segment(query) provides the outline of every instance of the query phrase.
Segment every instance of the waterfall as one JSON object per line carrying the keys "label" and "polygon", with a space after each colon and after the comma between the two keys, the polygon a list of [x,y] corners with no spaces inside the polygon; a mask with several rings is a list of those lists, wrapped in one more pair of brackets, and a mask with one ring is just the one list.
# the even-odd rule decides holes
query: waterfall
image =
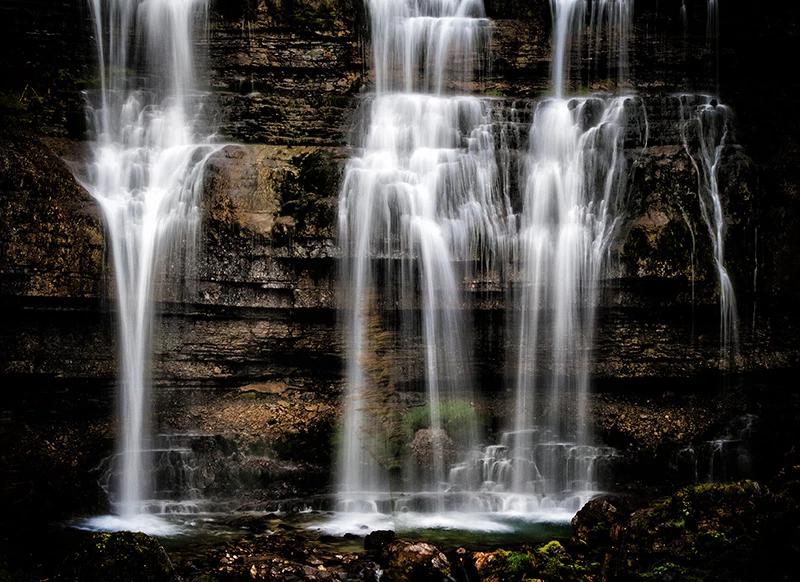
{"label": "waterfall", "polygon": [[[339,235],[344,257],[342,266],[343,314],[347,340],[347,390],[338,471],[339,507],[346,513],[456,510],[525,513],[556,510],[570,517],[600,484],[612,449],[592,445],[586,419],[597,282],[620,217],[627,178],[625,147],[626,117],[632,97],[563,99],[572,47],[586,25],[585,1],[554,0],[553,97],[543,100],[536,109],[529,137],[530,147],[520,185],[521,213],[511,205],[508,130],[497,111],[508,104],[463,93],[477,86],[473,74],[484,66],[491,27],[479,2],[449,0],[392,2],[368,1],[373,45],[375,93],[366,98],[359,151],[346,165],[339,207]],[[498,445],[477,447],[468,352],[470,307],[463,286],[488,270],[510,278],[509,298],[517,368],[515,419]],[[627,37],[630,31],[631,1],[609,0],[593,4],[590,20],[595,44],[613,47],[619,75],[627,70]],[[512,106],[508,119],[515,126],[516,109]],[[425,396],[412,403],[416,391]]]}
{"label": "waterfall", "polygon": [[90,125],[94,132],[93,159],[81,181],[102,208],[112,255],[119,333],[119,435],[117,456],[121,464],[118,490],[110,492],[114,511],[127,521],[145,512],[154,490],[147,451],[152,448],[148,425],[151,413],[149,360],[154,326],[153,303],[159,277],[163,270],[179,271],[178,263],[192,261],[199,222],[198,202],[205,160],[217,149],[209,143],[202,115],[204,97],[195,86],[194,35],[207,20],[206,0],[90,0],[98,48],[101,88],[98,97],[87,107]]}
{"label": "waterfall", "polygon": [[567,443],[591,457],[598,455],[589,445],[591,440],[587,417],[590,351],[593,346],[597,284],[618,220],[627,177],[623,146],[626,98],[617,98],[606,101],[598,98],[565,100],[557,98],[540,103],[533,120],[519,241],[519,270],[517,288],[519,311],[510,316],[516,319],[518,362],[513,447],[510,452],[515,462],[512,487],[517,492],[554,494],[573,489],[590,489],[595,485],[586,471],[574,473],[567,483],[558,467],[564,462],[563,447],[553,445]]}
{"label": "waterfall", "polygon": [[698,200],[702,216],[707,227],[712,244],[713,258],[718,277],[720,313],[720,357],[722,366],[731,366],[738,344],[738,313],[734,290],[725,262],[725,218],[718,177],[721,159],[731,139],[731,109],[709,96],[682,95],[680,99],[681,125],[681,136],[685,150],[693,165],[698,179]]}
{"label": "waterfall", "polygon": [[[584,16],[582,3],[569,0],[554,0],[553,67],[554,97],[538,103],[530,133],[517,256],[516,311],[511,311],[511,328],[516,330],[517,362],[515,413],[512,431],[506,435],[512,471],[506,486],[516,493],[553,497],[555,503],[573,503],[575,495],[584,500],[599,484],[593,468],[597,460],[612,454],[608,449],[593,446],[587,416],[590,375],[590,353],[593,346],[598,279],[602,273],[612,239],[620,222],[628,176],[624,151],[629,97],[563,99],[568,70],[559,65],[569,46],[578,42],[569,33],[580,35]],[[594,37],[599,40],[603,28],[611,46],[619,53],[618,71],[624,71],[633,2],[600,2],[593,3],[590,22]]]}
{"label": "waterfall", "polygon": [[[629,42],[632,34],[633,12],[633,0],[594,0],[591,4],[590,21],[588,29],[589,39],[589,57],[594,66],[595,78],[599,77],[599,64],[604,58],[607,63],[607,79],[615,81],[618,88],[628,82],[629,72]],[[605,38],[605,47],[602,45]]]}
{"label": "waterfall", "polygon": [[[460,288],[473,269],[490,268],[503,252],[510,202],[496,198],[498,176],[490,101],[462,94],[485,60],[490,31],[481,3],[471,0],[392,1],[368,0],[373,45],[375,93],[368,98],[360,153],[348,162],[341,191],[339,211],[339,236],[344,255],[342,281],[347,342],[347,395],[344,405],[344,432],[339,465],[339,495],[342,508],[354,511],[375,507],[376,499],[394,489],[440,493],[446,486],[448,470],[455,454],[475,446],[468,346],[470,312]],[[410,384],[404,388],[424,393],[424,406],[415,407],[419,423],[410,427],[411,452],[394,450],[402,421],[396,420],[399,382]],[[408,373],[421,369],[422,380],[403,379],[402,366]],[[434,509],[443,509],[440,497]]]}

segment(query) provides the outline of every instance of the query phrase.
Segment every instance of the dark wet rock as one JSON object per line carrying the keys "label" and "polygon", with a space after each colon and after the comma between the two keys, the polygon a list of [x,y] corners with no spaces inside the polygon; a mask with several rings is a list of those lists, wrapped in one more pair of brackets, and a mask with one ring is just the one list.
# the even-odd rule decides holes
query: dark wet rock
{"label": "dark wet rock", "polygon": [[784,454],[784,465],[773,481],[772,486],[778,495],[790,498],[800,504],[800,456],[795,445],[792,445],[790,449]]}
{"label": "dark wet rock", "polygon": [[445,554],[432,544],[423,542],[411,542],[403,540],[397,540],[384,546],[380,553],[380,563],[385,566],[384,579],[390,582],[442,582],[450,573],[450,564]]}
{"label": "dark wet rock", "polygon": [[571,521],[573,532],[572,545],[588,544],[593,545],[604,545],[614,539],[618,538],[620,526],[625,523],[631,512],[630,500],[622,496],[612,494],[599,497],[591,500],[578,511]]}
{"label": "dark wet rock", "polygon": [[772,580],[789,580],[797,557],[798,535],[794,522],[799,514],[796,502],[777,497],[763,486],[749,480],[728,484],[705,484],[684,488],[669,497],[626,515],[629,510],[609,499],[599,499],[589,503],[574,519],[573,552],[583,566],[591,570],[602,580],[748,580],[761,577]]}
{"label": "dark wet rock", "polygon": [[5,528],[17,529],[22,524],[35,524],[72,518],[76,516],[107,513],[109,509],[107,496],[98,483],[101,475],[98,465],[114,444],[110,423],[63,418],[75,412],[77,407],[70,408],[65,406],[55,416],[45,412],[38,422],[23,422],[18,414],[3,414],[0,418],[0,480],[4,484],[0,491],[0,503],[5,509],[0,515],[0,532]]}
{"label": "dark wet rock", "polygon": [[0,131],[0,229],[4,233],[0,241],[0,294],[10,296],[98,297],[103,283],[102,272],[104,245],[102,231],[96,205],[86,191],[81,188],[59,154],[29,131]]}
{"label": "dark wet rock", "polygon": [[374,563],[361,557],[302,530],[265,535],[254,535],[250,534],[220,543],[207,544],[200,542],[173,551],[172,555],[178,571],[188,581],[213,580],[261,580],[278,581],[335,580],[343,581],[360,580],[376,581],[380,576],[375,576],[379,569]]}
{"label": "dark wet rock", "polygon": [[432,466],[435,461],[434,453],[438,451],[442,453],[442,460],[446,465],[450,463],[455,459],[457,451],[456,444],[444,429],[439,428],[437,429],[423,429],[419,430],[415,433],[410,445],[412,456],[415,462],[421,466]]}
{"label": "dark wet rock", "polygon": [[364,540],[364,549],[367,551],[380,551],[390,543],[394,542],[396,538],[395,532],[391,530],[376,530],[369,533]]}

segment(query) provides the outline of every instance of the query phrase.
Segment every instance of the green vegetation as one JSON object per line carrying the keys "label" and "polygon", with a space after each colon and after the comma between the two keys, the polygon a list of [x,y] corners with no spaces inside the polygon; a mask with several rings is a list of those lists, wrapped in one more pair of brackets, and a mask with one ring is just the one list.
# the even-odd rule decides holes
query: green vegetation
{"label": "green vegetation", "polygon": [[530,554],[526,552],[510,552],[504,552],[506,561],[506,575],[501,582],[510,582],[518,580],[522,580],[533,570],[534,562]]}
{"label": "green vegetation", "polygon": [[533,552],[539,567],[538,576],[544,580],[557,580],[564,581],[583,580],[582,575],[586,569],[575,563],[573,559],[560,542],[554,540],[541,546]]}
{"label": "green vegetation", "polygon": [[[470,427],[477,426],[484,428],[489,426],[490,420],[487,414],[479,414],[470,403],[462,400],[441,403],[439,411],[441,427],[450,437],[459,442],[466,442],[474,435],[469,434]],[[410,441],[417,431],[430,428],[431,410],[430,403],[425,406],[411,408],[403,420],[403,433]]]}

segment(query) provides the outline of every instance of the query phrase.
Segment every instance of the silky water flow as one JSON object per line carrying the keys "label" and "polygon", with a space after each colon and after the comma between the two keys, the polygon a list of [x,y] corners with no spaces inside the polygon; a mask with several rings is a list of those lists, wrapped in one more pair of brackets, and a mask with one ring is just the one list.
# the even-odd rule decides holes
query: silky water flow
{"label": "silky water flow", "polygon": [[218,146],[210,144],[210,132],[203,119],[204,94],[195,85],[195,38],[208,25],[206,0],[90,0],[100,68],[101,91],[89,95],[88,116],[93,138],[93,159],[80,180],[102,208],[111,254],[117,310],[119,353],[119,433],[117,451],[107,470],[107,486],[115,516],[95,519],[97,528],[159,531],[165,526],[147,517],[156,512],[191,510],[192,505],[158,498],[156,480],[164,451],[156,446],[151,430],[151,387],[150,364],[154,322],[154,300],[165,271],[181,276],[193,259],[199,224],[199,199],[205,162]]}
{"label": "silky water flow", "polygon": [[[509,158],[503,123],[507,101],[474,95],[488,61],[492,24],[485,16],[481,2],[449,0],[421,2],[369,1],[375,92],[366,97],[358,154],[347,163],[340,197],[339,233],[342,250],[343,321],[347,340],[347,384],[338,468],[338,510],[331,530],[361,527],[445,527],[491,529],[506,527],[495,518],[512,515],[534,520],[567,520],[597,491],[614,451],[594,445],[587,418],[590,352],[593,339],[597,285],[618,223],[628,175],[624,144],[628,109],[641,106],[633,97],[564,98],[570,53],[588,24],[593,32],[592,50],[601,50],[601,34],[610,53],[609,67],[622,76],[626,70],[632,1],[597,1],[587,15],[584,1],[553,0],[553,96],[542,100],[535,109],[517,192],[509,192]],[[464,288],[487,272],[502,273],[512,321],[509,325],[516,415],[497,445],[481,446],[470,367],[472,306]]]}

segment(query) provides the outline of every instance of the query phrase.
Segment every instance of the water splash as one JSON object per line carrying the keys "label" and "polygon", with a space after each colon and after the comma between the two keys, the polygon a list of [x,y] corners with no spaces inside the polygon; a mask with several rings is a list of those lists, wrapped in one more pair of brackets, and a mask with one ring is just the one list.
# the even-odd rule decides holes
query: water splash
{"label": "water splash", "polygon": [[88,106],[89,121],[94,133],[93,160],[80,180],[102,208],[112,253],[119,330],[120,384],[118,457],[122,466],[119,487],[112,495],[113,506],[123,519],[131,519],[147,511],[146,500],[154,497],[146,477],[149,465],[150,375],[149,364],[153,330],[153,303],[159,275],[163,270],[181,270],[176,264],[192,262],[199,223],[199,198],[205,161],[217,148],[209,144],[202,114],[205,96],[195,88],[194,36],[206,20],[207,4],[204,0],[90,1],[98,47],[101,87],[98,99]]}

